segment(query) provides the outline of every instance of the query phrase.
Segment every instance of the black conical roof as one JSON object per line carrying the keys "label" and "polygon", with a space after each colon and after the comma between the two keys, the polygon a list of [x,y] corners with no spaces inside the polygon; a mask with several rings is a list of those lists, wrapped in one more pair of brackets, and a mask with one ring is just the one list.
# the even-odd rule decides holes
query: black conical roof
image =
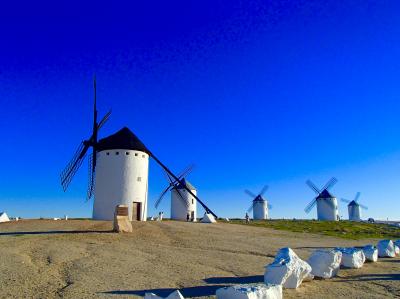
{"label": "black conical roof", "polygon": [[124,127],[114,134],[99,140],[97,144],[96,149],[98,151],[117,149],[135,150],[144,152],[149,154],[150,152],[146,147],[132,131],[128,127]]}
{"label": "black conical roof", "polygon": [[350,206],[359,206],[359,204],[354,200],[353,200],[347,205]]}
{"label": "black conical roof", "polygon": [[317,199],[334,198],[335,198],[329,191],[325,189],[325,190],[322,191],[317,197]]}
{"label": "black conical roof", "polygon": [[[192,190],[196,190],[196,189],[189,181],[184,178],[181,180],[182,184],[184,184],[188,189]],[[185,188],[181,185],[179,185],[175,188],[182,189],[183,189]]]}
{"label": "black conical roof", "polygon": [[266,200],[261,196],[261,195],[257,195],[253,201],[261,202]]}

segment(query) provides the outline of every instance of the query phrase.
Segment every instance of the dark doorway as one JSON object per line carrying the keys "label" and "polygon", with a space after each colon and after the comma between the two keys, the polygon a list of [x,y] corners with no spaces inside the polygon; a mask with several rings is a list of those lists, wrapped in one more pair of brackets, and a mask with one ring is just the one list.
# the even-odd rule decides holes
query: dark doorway
{"label": "dark doorway", "polygon": [[140,202],[133,202],[132,211],[132,221],[140,221],[141,219],[141,211],[142,203]]}

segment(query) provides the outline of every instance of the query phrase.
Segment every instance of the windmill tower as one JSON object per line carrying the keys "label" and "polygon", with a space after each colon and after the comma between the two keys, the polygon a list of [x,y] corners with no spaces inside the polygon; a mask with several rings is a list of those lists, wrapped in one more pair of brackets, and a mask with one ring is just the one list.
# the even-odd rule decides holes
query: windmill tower
{"label": "windmill tower", "polygon": [[320,190],[308,179],[306,183],[317,195],[307,206],[305,209],[305,212],[308,213],[312,210],[315,205],[317,205],[317,216],[318,220],[336,221],[339,220],[338,209],[338,205],[336,197],[332,195],[329,191],[337,182],[337,178],[333,178],[328,181],[326,185]]}
{"label": "windmill tower", "polygon": [[195,197],[187,191],[183,186],[191,190],[194,195],[197,195],[197,191],[195,187],[189,183],[190,182],[184,178],[193,170],[193,164],[184,170],[178,177],[179,181],[174,182],[172,178],[167,174],[166,176],[169,182],[169,186],[163,191],[158,199],[155,204],[155,208],[157,208],[161,202],[165,194],[169,191],[171,191],[171,219],[176,220],[187,221],[189,215],[189,220],[196,221],[197,215],[197,202]]}
{"label": "windmill tower", "polygon": [[351,201],[343,198],[341,200],[346,203],[348,203],[348,208],[349,220],[352,221],[361,221],[361,209],[367,210],[369,208],[359,203],[358,201],[360,197],[361,193],[359,192],[357,192],[355,196],[354,200]]}
{"label": "windmill tower", "polygon": [[61,184],[64,191],[66,191],[76,173],[82,164],[90,147],[93,153],[89,157],[89,182],[87,194],[88,201],[94,195],[93,219],[112,220],[114,216],[115,207],[121,204],[129,206],[129,220],[136,220],[145,221],[147,217],[148,177],[149,157],[153,158],[158,165],[160,165],[174,183],[178,184],[198,202],[203,205],[207,213],[210,213],[217,218],[216,214],[211,211],[197,196],[192,190],[182,183],[180,179],[150,151],[132,131],[125,127],[114,134],[102,139],[98,141],[98,133],[111,114],[111,110],[97,123],[96,91],[96,80],[94,80],[94,95],[93,124],[92,135],[81,143],[72,159],[67,165],[61,174]]}
{"label": "windmill tower", "polygon": [[266,184],[262,189],[258,195],[256,195],[250,191],[245,189],[245,193],[252,197],[253,198],[252,203],[250,207],[247,211],[249,214],[252,210],[253,212],[253,219],[256,220],[264,220],[268,219],[269,215],[269,209],[272,209],[272,206],[268,204],[267,200],[263,197],[264,193],[267,191],[268,187]]}

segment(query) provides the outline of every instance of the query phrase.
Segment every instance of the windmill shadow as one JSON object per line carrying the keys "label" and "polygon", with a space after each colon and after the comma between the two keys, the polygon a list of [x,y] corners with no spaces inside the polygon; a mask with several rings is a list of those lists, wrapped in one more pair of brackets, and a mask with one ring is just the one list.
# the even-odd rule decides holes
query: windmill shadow
{"label": "windmill shadow", "polygon": [[76,231],[33,231],[25,232],[27,231],[15,232],[0,232],[0,236],[13,236],[32,235],[44,235],[63,234],[77,234],[106,233],[113,233],[112,229],[108,231],[100,230],[78,230]]}
{"label": "windmill shadow", "polygon": [[[192,298],[210,296],[214,296],[217,289],[224,287],[224,285],[208,285],[204,286],[199,286],[189,287],[178,289],[185,298]],[[157,295],[162,297],[166,297],[177,289],[175,288],[161,288],[157,289],[133,290],[118,290],[102,292],[100,294],[120,295],[125,295],[123,296],[132,295],[140,296],[144,297],[146,293],[153,293]]]}
{"label": "windmill shadow", "polygon": [[336,282],[340,282],[359,281],[377,281],[381,280],[388,281],[396,281],[400,280],[400,274],[394,273],[391,273],[387,274],[371,274],[357,275],[351,276],[341,280],[336,280]]}
{"label": "windmill shadow", "polygon": [[205,282],[209,284],[244,284],[259,283],[263,283],[264,279],[263,275],[252,275],[254,276],[250,276],[236,277],[237,276],[231,277],[212,277],[204,279]]}

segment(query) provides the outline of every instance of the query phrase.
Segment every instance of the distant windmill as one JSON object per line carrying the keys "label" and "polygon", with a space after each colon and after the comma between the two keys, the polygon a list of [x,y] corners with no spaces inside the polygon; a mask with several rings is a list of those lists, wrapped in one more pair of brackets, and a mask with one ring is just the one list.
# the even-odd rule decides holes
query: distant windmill
{"label": "distant windmill", "polygon": [[94,80],[94,111],[92,135],[86,140],[81,143],[73,158],[61,174],[61,184],[65,192],[74,176],[83,162],[90,147],[92,147],[92,154],[89,158],[89,185],[87,195],[88,200],[94,195],[93,218],[100,220],[112,220],[114,216],[115,207],[120,204],[129,206],[129,220],[136,220],[145,221],[147,217],[148,175],[149,157],[153,158],[162,168],[174,182],[178,182],[181,187],[192,196],[205,208],[206,212],[211,214],[216,218],[216,214],[211,211],[183,181],[179,178],[150,151],[142,142],[129,128],[125,127],[117,132],[98,141],[98,132],[110,116],[111,111],[106,114],[100,122],[97,122],[96,91],[96,80]]}
{"label": "distant windmill", "polygon": [[253,198],[252,203],[250,207],[247,211],[247,213],[250,213],[253,209],[253,219],[256,220],[263,220],[268,219],[269,215],[269,209],[272,209],[272,207],[263,196],[266,191],[267,191],[268,187],[266,184],[262,189],[258,195],[256,195],[250,191],[245,189],[245,193],[252,197]]}
{"label": "distant windmill", "polygon": [[333,177],[327,183],[320,191],[309,179],[306,183],[317,195],[307,206],[305,209],[305,212],[308,213],[312,210],[315,205],[317,205],[317,216],[318,220],[322,220],[335,221],[339,220],[338,209],[338,205],[336,197],[332,195],[329,191],[337,182],[337,179]]}
{"label": "distant windmill", "polygon": [[349,219],[351,221],[361,221],[361,208],[365,210],[368,210],[368,207],[361,204],[358,201],[360,197],[361,193],[359,192],[357,192],[355,196],[354,200],[351,201],[343,198],[340,200],[346,203],[348,203],[348,207]]}
{"label": "distant windmill", "polygon": [[196,189],[187,181],[185,177],[192,171],[194,166],[190,164],[178,177],[178,181],[174,180],[166,173],[167,181],[168,179],[169,185],[163,191],[159,197],[155,204],[155,208],[157,209],[162,200],[168,191],[171,191],[171,219],[178,220],[186,221],[188,214],[191,221],[196,221],[196,217],[197,207],[196,200],[191,194],[187,192],[183,186],[184,185],[189,189],[195,194],[197,195]]}

